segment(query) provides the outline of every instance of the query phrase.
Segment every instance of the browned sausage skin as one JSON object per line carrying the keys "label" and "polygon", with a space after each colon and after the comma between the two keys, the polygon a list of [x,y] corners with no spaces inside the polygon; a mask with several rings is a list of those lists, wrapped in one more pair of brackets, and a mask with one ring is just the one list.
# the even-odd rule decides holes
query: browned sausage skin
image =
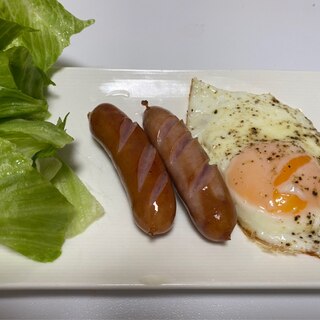
{"label": "browned sausage skin", "polygon": [[[191,219],[198,230],[206,239],[213,241],[224,241],[229,239],[232,231],[236,223],[236,212],[230,194],[222,177],[216,165],[210,165],[208,156],[197,140],[193,138],[184,123],[167,110],[160,107],[146,107],[143,120],[143,127],[153,145],[155,146],[163,160],[174,182],[180,196],[188,210]],[[146,106],[146,101],[142,103]]]}
{"label": "browned sausage skin", "polygon": [[162,161],[157,151],[149,141],[144,131],[138,124],[131,121],[126,114],[113,105],[104,103],[99,105],[88,115],[91,132],[93,136],[102,146],[110,157],[121,179],[123,185],[126,191],[132,207],[135,223],[146,233],[152,236],[168,232],[172,228],[176,210],[176,201],[173,187],[168,174]]}

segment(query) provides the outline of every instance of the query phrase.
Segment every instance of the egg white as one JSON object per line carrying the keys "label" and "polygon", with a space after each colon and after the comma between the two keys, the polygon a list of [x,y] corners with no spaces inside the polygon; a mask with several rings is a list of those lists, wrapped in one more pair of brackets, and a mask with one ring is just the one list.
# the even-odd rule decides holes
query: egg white
{"label": "egg white", "polygon": [[233,92],[217,88],[202,81],[194,78],[191,85],[187,118],[187,125],[194,137],[197,137],[199,141],[205,149],[209,156],[212,162],[217,163],[221,171],[225,171],[231,159],[248,145],[255,142],[273,140],[286,141],[290,141],[301,147],[307,152],[317,158],[320,158],[320,135],[309,120],[304,115],[300,110],[291,108],[283,104],[270,94],[255,94],[244,92]]}

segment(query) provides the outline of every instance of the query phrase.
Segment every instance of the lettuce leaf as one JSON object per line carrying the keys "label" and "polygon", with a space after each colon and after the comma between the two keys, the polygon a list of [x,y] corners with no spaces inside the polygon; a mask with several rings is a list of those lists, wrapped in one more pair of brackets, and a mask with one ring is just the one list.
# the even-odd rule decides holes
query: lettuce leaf
{"label": "lettuce leaf", "polygon": [[49,262],[54,260],[60,256],[61,252],[61,248],[65,240],[65,234],[75,214],[75,209],[52,184],[42,177],[42,175],[31,166],[31,161],[22,154],[18,152],[13,144],[4,139],[0,139],[0,153],[1,151],[0,163],[0,243],[34,260],[44,262]]}
{"label": "lettuce leaf", "polygon": [[14,47],[8,50],[0,52],[0,118],[17,117],[31,118],[46,119],[49,115],[48,108],[44,92],[47,86],[53,83],[44,72],[34,65],[32,58],[28,50],[23,47]]}
{"label": "lettuce leaf", "polygon": [[51,181],[54,186],[64,195],[75,208],[75,215],[66,233],[67,238],[73,237],[81,233],[93,222],[102,216],[104,212],[104,210],[100,203],[94,198],[87,188],[79,178],[73,171],[66,163],[62,162],[62,165],[60,169]]}
{"label": "lettuce leaf", "polygon": [[35,163],[38,170],[42,175],[43,177],[49,181],[51,181],[57,174],[61,168],[62,166],[62,162],[56,157],[49,157],[45,158],[40,158],[36,159]]}
{"label": "lettuce leaf", "polygon": [[0,19],[0,50],[2,50],[8,46],[14,39],[18,37],[24,32],[30,32],[34,31],[33,29],[26,27],[23,26],[16,23]]}
{"label": "lettuce leaf", "polygon": [[31,55],[29,51],[24,47],[18,46],[20,47],[14,47],[6,51],[9,61],[9,65],[10,71],[14,80],[16,87],[24,93],[34,98],[39,99],[45,99],[45,94],[44,90],[49,84],[54,84],[47,75],[47,74],[40,69],[35,65]]}
{"label": "lettuce leaf", "polygon": [[9,58],[7,54],[3,52],[0,51],[0,86],[11,89],[17,89],[13,76],[11,72],[9,62]]}
{"label": "lettuce leaf", "polygon": [[30,96],[23,93],[17,89],[11,89],[6,87],[0,86],[0,119],[11,118],[41,119],[46,119],[49,115],[48,109],[48,105],[46,100],[36,99]]}
{"label": "lettuce leaf", "polygon": [[16,119],[0,122],[0,137],[8,140],[14,143],[18,147],[19,151],[33,159],[38,157],[45,152],[49,156],[53,155],[57,149],[62,148],[73,141],[73,138],[67,134],[65,130],[59,126],[47,121]]}
{"label": "lettuce leaf", "polygon": [[11,45],[18,46],[25,46],[30,52],[36,65],[45,72],[54,64],[62,52],[64,48],[70,44],[70,37],[75,34],[80,32],[86,27],[90,26],[95,20],[88,20],[84,21],[76,18],[72,14],[65,10],[63,6],[56,0],[2,0],[0,3],[0,18],[7,21],[16,23],[22,26],[39,32],[23,32],[13,41]]}

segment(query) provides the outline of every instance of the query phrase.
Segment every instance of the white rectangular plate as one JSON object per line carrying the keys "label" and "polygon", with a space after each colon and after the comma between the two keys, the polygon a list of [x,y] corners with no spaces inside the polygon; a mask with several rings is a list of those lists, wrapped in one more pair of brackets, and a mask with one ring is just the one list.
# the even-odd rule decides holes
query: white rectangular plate
{"label": "white rectangular plate", "polygon": [[141,123],[143,109],[140,104],[141,99],[147,99],[151,105],[160,105],[171,110],[185,120],[191,78],[195,76],[218,87],[231,90],[243,90],[256,93],[270,92],[283,102],[293,107],[300,107],[314,123],[320,129],[320,73],[253,71],[125,71],[77,68],[64,68],[56,71],[53,76],[56,86],[49,89],[49,103],[53,121],[69,112],[67,131],[75,138],[75,142],[64,151],[63,156],[73,167],[88,187],[105,208],[106,214],[92,225],[82,234],[66,242],[61,257],[52,263],[44,264],[33,262],[0,246],[0,289],[14,288],[64,288],[68,289],[83,288],[234,288],[320,288],[320,259],[303,255],[296,256],[274,255],[263,251],[245,237],[237,226],[232,235],[232,240],[225,244],[216,244],[205,241],[194,229],[183,207],[179,203],[174,226],[170,233],[160,238],[152,239],[140,232],[133,222],[130,208],[126,196],[117,176],[107,156],[92,139],[88,126],[87,114],[97,105],[102,102],[110,102],[120,107],[134,120]]}

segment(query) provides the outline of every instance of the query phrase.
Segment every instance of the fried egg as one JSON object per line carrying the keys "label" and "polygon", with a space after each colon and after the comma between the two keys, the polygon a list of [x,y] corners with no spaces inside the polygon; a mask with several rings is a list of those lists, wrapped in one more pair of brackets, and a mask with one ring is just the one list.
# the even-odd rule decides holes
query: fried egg
{"label": "fried egg", "polygon": [[255,94],[243,92],[235,92],[219,89],[194,78],[191,85],[187,118],[187,126],[205,149],[210,158],[210,162],[217,164],[226,182],[236,206],[238,217],[238,223],[247,236],[271,250],[292,253],[305,253],[320,257],[320,135],[311,122],[299,109],[295,109],[283,104],[270,94]]}

